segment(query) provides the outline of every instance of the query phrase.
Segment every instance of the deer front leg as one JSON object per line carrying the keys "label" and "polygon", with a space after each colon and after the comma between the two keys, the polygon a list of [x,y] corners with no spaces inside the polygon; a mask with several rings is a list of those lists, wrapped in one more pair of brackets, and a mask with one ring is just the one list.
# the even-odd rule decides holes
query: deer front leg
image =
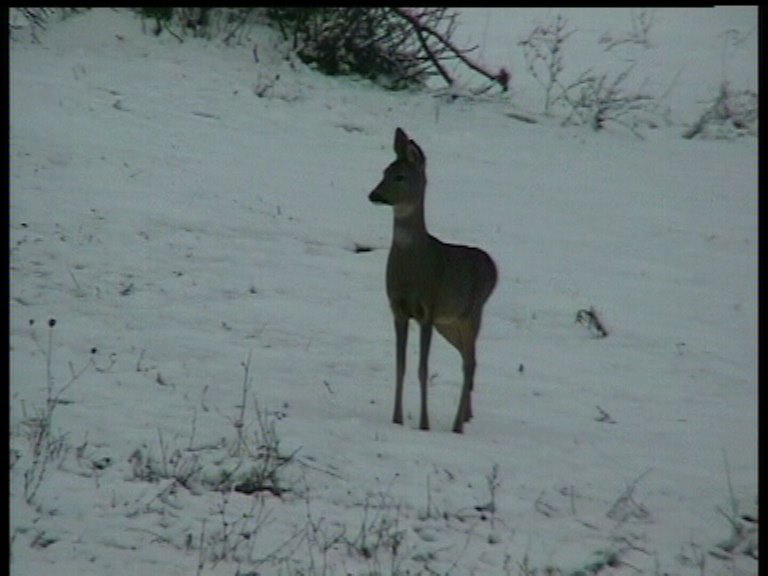
{"label": "deer front leg", "polygon": [[429,430],[428,410],[427,406],[428,378],[428,357],[430,348],[432,332],[432,324],[426,321],[421,327],[420,350],[419,377],[421,392],[421,406],[420,429],[425,430]]}
{"label": "deer front leg", "polygon": [[396,344],[396,386],[393,422],[399,424],[403,424],[402,407],[402,398],[403,388],[408,330],[408,319],[395,316],[395,322]]}

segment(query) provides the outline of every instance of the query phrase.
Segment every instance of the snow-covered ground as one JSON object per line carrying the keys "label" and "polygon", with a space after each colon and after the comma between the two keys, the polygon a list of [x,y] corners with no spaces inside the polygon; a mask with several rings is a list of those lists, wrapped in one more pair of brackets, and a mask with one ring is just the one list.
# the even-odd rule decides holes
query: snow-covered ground
{"label": "snow-covered ground", "polygon": [[[729,140],[685,140],[680,135],[715,96],[724,75],[736,89],[757,89],[756,8],[657,10],[648,48],[631,48],[649,88],[665,96],[672,125],[643,130],[644,141],[615,124],[600,132],[542,117],[542,89],[526,72],[519,43],[547,10],[477,9],[465,11],[460,37],[482,44],[483,61],[512,70],[512,95],[481,101],[439,99],[428,93],[391,93],[354,79],[325,77],[281,57],[276,33],[259,26],[238,46],[142,33],[140,20],[130,12],[102,9],[51,22],[36,44],[20,34],[10,44],[10,252],[11,570],[14,575],[365,574],[748,574],[757,573],[757,140],[751,136]],[[427,223],[444,240],[482,246],[498,263],[501,281],[486,307],[474,399],[475,416],[461,436],[450,433],[461,380],[460,356],[436,336],[431,354],[430,433],[418,431],[417,339],[411,335],[403,427],[390,423],[394,389],[394,333],[384,290],[384,271],[391,231],[391,212],[366,200],[393,156],[392,139],[398,125],[419,143],[428,157]],[[632,29],[629,10],[564,10],[577,33],[569,39],[565,70],[576,73],[607,57],[597,40]],[[597,339],[574,317],[593,305],[611,333]],[[214,488],[258,479],[263,486],[251,494]],[[50,445],[34,447],[42,416],[48,417]],[[537,125],[507,115],[510,110],[537,117]],[[738,539],[727,516],[744,530]]]}

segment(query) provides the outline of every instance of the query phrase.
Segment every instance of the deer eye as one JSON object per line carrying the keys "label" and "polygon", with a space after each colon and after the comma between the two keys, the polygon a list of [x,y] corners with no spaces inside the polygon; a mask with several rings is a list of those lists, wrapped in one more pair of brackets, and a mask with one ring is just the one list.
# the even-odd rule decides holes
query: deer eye
{"label": "deer eye", "polygon": [[404,181],[405,177],[403,174],[396,174],[395,176],[395,180],[396,182],[400,182]]}

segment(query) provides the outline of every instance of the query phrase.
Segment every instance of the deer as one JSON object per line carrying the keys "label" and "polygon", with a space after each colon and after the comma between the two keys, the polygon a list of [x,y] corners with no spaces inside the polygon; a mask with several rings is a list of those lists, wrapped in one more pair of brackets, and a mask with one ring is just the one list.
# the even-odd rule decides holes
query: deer
{"label": "deer", "polygon": [[386,291],[394,321],[396,341],[396,381],[393,423],[403,425],[402,399],[409,321],[413,318],[420,326],[420,347],[418,373],[421,399],[420,430],[430,430],[427,403],[428,375],[428,360],[433,328],[458,350],[462,358],[463,382],[459,403],[453,426],[453,432],[462,434],[464,424],[473,417],[471,397],[476,367],[476,343],[481,324],[483,307],[497,284],[498,274],[494,261],[486,252],[476,247],[445,243],[429,233],[425,223],[426,158],[420,146],[399,127],[395,131],[394,144],[395,160],[385,168],[381,182],[369,193],[369,200],[374,203],[392,206],[394,215],[392,240],[386,267]]}

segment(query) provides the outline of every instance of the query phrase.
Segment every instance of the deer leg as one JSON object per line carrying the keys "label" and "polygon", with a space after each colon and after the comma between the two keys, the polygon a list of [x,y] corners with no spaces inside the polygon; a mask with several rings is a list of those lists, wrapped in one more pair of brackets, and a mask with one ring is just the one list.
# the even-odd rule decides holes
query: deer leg
{"label": "deer leg", "polygon": [[393,422],[399,424],[403,424],[402,407],[403,381],[404,381],[406,352],[408,331],[408,318],[403,318],[395,317],[396,349],[396,386]]}
{"label": "deer leg", "polygon": [[463,423],[468,421],[472,418],[471,395],[473,387],[476,364],[475,355],[475,332],[462,330],[461,349],[463,364],[463,372],[464,380],[459,405],[454,423],[453,431],[457,433],[462,433],[463,429]]}
{"label": "deer leg", "polygon": [[470,328],[463,343],[462,358],[463,358],[465,379],[468,383],[469,389],[467,403],[465,410],[465,421],[469,421],[473,417],[472,404],[472,394],[474,387],[474,376],[476,365],[475,348],[476,342],[480,327],[480,315],[470,324]]}
{"label": "deer leg", "polygon": [[[466,384],[466,359],[467,355],[465,351],[465,330],[460,323],[454,323],[452,324],[436,324],[435,326],[440,334],[455,348],[459,351],[462,356],[464,367],[464,378]],[[459,410],[464,414],[468,412],[471,417],[471,400],[469,395],[465,395],[463,387],[459,403]],[[463,422],[468,421],[469,417],[462,416],[461,421],[461,425],[454,424],[454,431],[461,432]]]}
{"label": "deer leg", "polygon": [[473,353],[471,361],[465,361],[463,368],[465,382],[464,386],[467,388],[466,397],[466,402],[464,410],[464,421],[467,422],[473,417],[472,404],[472,394],[474,382],[474,376],[476,365]]}
{"label": "deer leg", "polygon": [[474,370],[474,366],[465,365],[464,370],[464,382],[462,389],[459,405],[454,422],[453,431],[456,433],[463,433],[463,423],[469,421],[471,412],[471,395],[470,384]]}
{"label": "deer leg", "polygon": [[456,414],[456,418],[453,422],[453,431],[460,435],[464,430],[464,422],[468,422],[471,416],[472,410],[471,406],[472,402],[471,398],[472,394],[471,389],[473,376],[475,369],[474,364],[464,364],[464,384],[461,388],[461,398],[459,401],[459,408]]}
{"label": "deer leg", "polygon": [[432,324],[428,322],[421,325],[420,352],[419,373],[419,377],[421,392],[421,406],[420,429],[425,430],[429,430],[428,412],[427,406],[428,378],[428,357],[430,348],[432,332]]}

